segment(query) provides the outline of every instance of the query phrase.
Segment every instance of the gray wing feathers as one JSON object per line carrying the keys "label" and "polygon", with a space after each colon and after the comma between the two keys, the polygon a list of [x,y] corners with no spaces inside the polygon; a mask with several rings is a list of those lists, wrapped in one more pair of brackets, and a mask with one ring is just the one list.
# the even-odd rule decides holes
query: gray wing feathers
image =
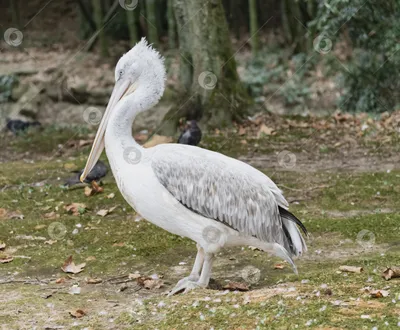
{"label": "gray wing feathers", "polygon": [[286,247],[288,243],[282,228],[282,222],[278,209],[278,204],[285,208],[287,204],[280,191],[270,179],[253,168],[254,173],[238,170],[238,163],[231,167],[225,162],[215,158],[211,161],[207,161],[207,158],[183,154],[179,156],[175,154],[162,153],[162,157],[153,157],[152,166],[155,174],[162,185],[178,200],[187,207],[203,216],[220,221],[243,234],[256,237],[261,240],[269,242],[275,242]]}

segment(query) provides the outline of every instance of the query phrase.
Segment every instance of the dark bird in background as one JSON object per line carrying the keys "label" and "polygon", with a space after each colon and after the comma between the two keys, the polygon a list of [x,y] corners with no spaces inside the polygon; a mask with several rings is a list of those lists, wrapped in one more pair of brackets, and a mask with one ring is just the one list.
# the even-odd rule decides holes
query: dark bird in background
{"label": "dark bird in background", "polygon": [[180,144],[184,144],[196,146],[198,145],[200,141],[202,136],[202,132],[197,124],[196,120],[192,120],[187,122],[183,131],[178,140],[179,145]]}
{"label": "dark bird in background", "polygon": [[[91,183],[92,181],[96,181],[97,183],[101,179],[107,175],[108,169],[106,165],[101,161],[99,160],[91,171],[88,175],[84,181],[86,183]],[[80,178],[80,177],[83,172],[83,170],[79,171],[74,171],[75,175],[70,178],[66,180],[64,186],[70,186],[81,183]]]}
{"label": "dark bird in background", "polygon": [[20,132],[25,130],[30,127],[37,127],[41,126],[41,123],[37,121],[32,122],[28,122],[20,120],[15,120],[7,119],[7,123],[6,126],[8,130],[9,130],[16,135]]}

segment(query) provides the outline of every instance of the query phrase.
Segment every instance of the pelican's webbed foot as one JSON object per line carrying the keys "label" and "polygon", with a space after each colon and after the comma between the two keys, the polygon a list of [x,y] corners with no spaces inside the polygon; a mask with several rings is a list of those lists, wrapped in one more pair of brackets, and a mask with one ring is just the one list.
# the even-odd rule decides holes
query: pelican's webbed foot
{"label": "pelican's webbed foot", "polygon": [[180,292],[183,291],[183,293],[186,293],[192,290],[199,288],[204,288],[208,285],[204,285],[194,280],[190,278],[192,277],[186,277],[182,279],[177,283],[177,284],[168,294],[168,296],[171,296]]}

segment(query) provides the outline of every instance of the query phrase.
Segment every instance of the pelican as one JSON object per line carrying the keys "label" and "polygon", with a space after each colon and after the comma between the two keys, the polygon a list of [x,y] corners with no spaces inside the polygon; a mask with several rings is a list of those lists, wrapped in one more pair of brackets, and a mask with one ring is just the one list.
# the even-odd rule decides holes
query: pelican
{"label": "pelican", "polygon": [[108,104],[100,124],[87,162],[80,179],[83,181],[96,163],[104,148],[119,189],[126,201],[145,219],[171,233],[189,238],[197,243],[197,253],[192,271],[189,276],[181,279],[169,293],[171,295],[179,292],[208,287],[215,254],[223,247],[250,245],[277,256],[287,261],[296,273],[298,272],[291,256],[300,256],[307,248],[299,227],[307,234],[305,227],[297,218],[288,211],[288,204],[280,190],[271,179],[261,172],[245,163],[218,153],[193,146],[181,144],[162,144],[146,149],[140,146],[132,136],[132,125],[136,116],[157,104],[164,91],[166,76],[163,58],[144,38],[119,59],[115,71],[115,85]]}

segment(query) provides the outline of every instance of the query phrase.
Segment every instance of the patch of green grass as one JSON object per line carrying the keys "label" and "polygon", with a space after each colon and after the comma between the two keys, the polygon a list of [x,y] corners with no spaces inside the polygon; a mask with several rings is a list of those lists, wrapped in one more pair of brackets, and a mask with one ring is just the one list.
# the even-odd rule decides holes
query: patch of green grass
{"label": "patch of green grass", "polygon": [[[400,229],[400,214],[378,214],[358,216],[347,218],[332,219],[328,216],[321,218],[307,218],[305,224],[310,232],[315,233],[326,233],[324,234],[335,232],[341,233],[345,237],[354,240],[360,239],[361,245],[363,241],[372,241],[372,240],[378,244],[400,242],[398,233]],[[369,237],[371,232],[374,237]]]}
{"label": "patch of green grass", "polygon": [[373,210],[383,208],[400,209],[400,199],[398,198],[400,191],[400,187],[398,183],[400,179],[400,171],[392,171],[389,173],[384,172],[368,173],[347,173],[343,172],[334,174],[326,174],[330,177],[327,178],[331,186],[323,190],[318,200],[318,204],[321,210],[332,210],[332,209],[344,211],[353,209],[366,210]]}
{"label": "patch of green grass", "polygon": [[21,132],[19,132],[17,136],[8,137],[3,143],[8,142],[12,149],[18,152],[48,153],[59,149],[59,145],[63,145],[69,141],[73,140],[86,139],[88,134],[92,131],[85,127],[63,127],[52,125],[38,129],[34,128]]}

